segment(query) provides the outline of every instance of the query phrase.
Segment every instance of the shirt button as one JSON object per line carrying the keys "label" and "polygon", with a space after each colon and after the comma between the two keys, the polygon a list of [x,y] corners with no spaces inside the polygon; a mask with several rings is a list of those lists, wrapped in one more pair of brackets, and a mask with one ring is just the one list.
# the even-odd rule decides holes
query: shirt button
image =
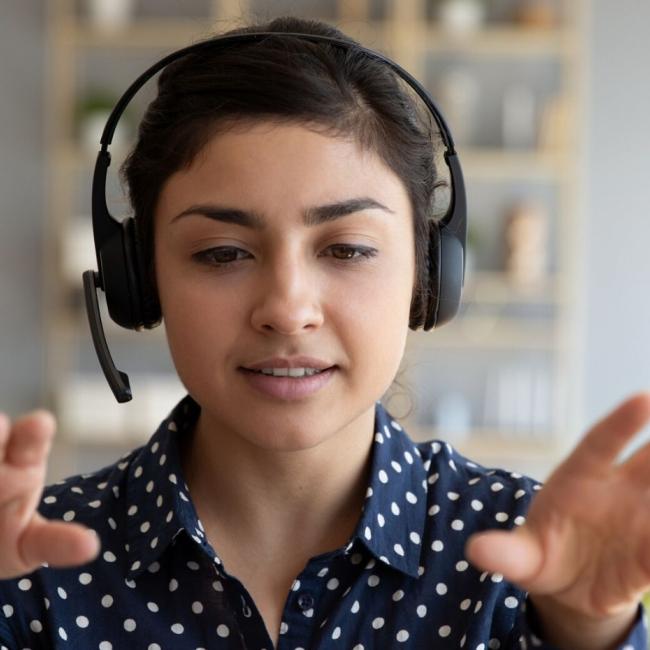
{"label": "shirt button", "polygon": [[302,593],[298,598],[297,602],[300,609],[303,611],[313,608],[314,603],[314,599],[311,594],[306,593]]}

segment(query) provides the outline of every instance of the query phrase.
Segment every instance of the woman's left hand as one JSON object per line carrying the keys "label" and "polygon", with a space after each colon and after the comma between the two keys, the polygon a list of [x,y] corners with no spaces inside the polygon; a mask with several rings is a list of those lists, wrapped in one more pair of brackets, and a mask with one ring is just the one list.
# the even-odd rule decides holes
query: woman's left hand
{"label": "woman's left hand", "polygon": [[529,593],[534,604],[536,594],[546,607],[546,611],[573,612],[577,618],[589,621],[612,620],[635,611],[643,594],[650,590],[650,443],[646,444],[624,462],[616,463],[617,457],[631,439],[650,419],[650,393],[640,393],[625,401],[590,430],[564,462],[556,468],[532,502],[525,523],[511,531],[487,531],[475,534],[468,541],[466,551],[468,559],[479,568],[502,575]]}

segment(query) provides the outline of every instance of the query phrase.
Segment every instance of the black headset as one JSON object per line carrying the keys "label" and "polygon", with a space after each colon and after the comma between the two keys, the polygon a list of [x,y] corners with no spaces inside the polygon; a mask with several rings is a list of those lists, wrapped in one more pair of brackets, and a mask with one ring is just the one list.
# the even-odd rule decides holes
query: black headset
{"label": "black headset", "polygon": [[132,397],[128,376],[116,368],[106,342],[98,306],[97,288],[104,290],[110,318],[124,328],[137,330],[150,329],[160,324],[162,316],[158,298],[148,279],[141,248],[136,235],[135,218],[129,217],[120,222],[109,213],[106,201],[106,179],[111,157],[108,149],[120,116],[137,91],[155,74],[170,63],[188,54],[208,49],[224,48],[231,44],[260,41],[269,37],[294,37],[359,51],[374,59],[386,64],[412,87],[427,106],[439,128],[441,137],[446,148],[444,156],[450,171],[450,202],[445,216],[438,221],[429,220],[429,246],[428,257],[430,292],[423,322],[409,323],[412,330],[421,327],[426,331],[450,321],[458,313],[464,281],[467,222],[467,207],[463,175],[450,132],[440,111],[429,94],[417,80],[395,62],[375,51],[341,39],[318,35],[283,32],[257,32],[214,37],[175,51],[153,64],[131,84],[112,110],[104,129],[93,175],[92,194],[92,220],[98,271],[88,270],[83,273],[85,301],[93,342],[103,372],[118,402],[128,402]]}

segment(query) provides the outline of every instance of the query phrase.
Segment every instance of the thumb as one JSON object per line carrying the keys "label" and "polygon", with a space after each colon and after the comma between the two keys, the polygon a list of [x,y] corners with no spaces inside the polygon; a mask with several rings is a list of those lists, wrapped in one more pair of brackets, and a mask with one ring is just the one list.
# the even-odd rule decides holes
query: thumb
{"label": "thumb", "polygon": [[68,567],[80,565],[91,561],[98,555],[100,548],[99,538],[94,531],[74,522],[66,523],[56,520],[46,520],[37,513],[23,533],[19,541],[19,551],[25,564],[32,565],[45,562],[52,566],[59,567]]}
{"label": "thumb", "polygon": [[539,573],[542,567],[544,558],[543,550],[538,538],[530,532],[526,526],[522,526],[512,531],[487,531],[474,534],[468,539],[465,549],[465,555],[472,564],[481,569],[489,572],[502,574],[506,580],[513,582],[526,589],[526,585],[530,585]]}

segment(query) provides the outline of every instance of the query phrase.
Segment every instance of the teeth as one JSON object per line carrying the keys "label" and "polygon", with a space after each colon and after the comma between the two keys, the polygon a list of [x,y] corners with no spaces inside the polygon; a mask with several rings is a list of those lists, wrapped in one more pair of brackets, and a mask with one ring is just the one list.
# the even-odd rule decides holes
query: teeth
{"label": "teeth", "polygon": [[258,370],[255,372],[261,372],[262,374],[276,376],[285,376],[296,377],[311,376],[319,373],[322,371],[312,368],[270,368],[266,369]]}

